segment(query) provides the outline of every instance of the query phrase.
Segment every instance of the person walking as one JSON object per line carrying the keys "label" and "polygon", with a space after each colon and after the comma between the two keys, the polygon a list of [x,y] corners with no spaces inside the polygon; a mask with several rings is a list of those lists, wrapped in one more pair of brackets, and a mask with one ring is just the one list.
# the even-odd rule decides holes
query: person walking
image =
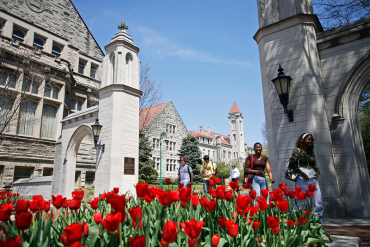
{"label": "person walking", "polygon": [[[240,172],[238,168],[237,169],[235,164],[232,164],[232,169],[230,171],[230,179],[233,181],[238,181],[238,179],[240,176]],[[239,189],[236,190],[239,191]]]}
{"label": "person walking", "polygon": [[[317,180],[320,174],[320,170],[319,169],[315,158],[314,149],[314,139],[312,133],[302,133],[298,138],[296,143],[296,147],[293,151],[291,156],[289,160],[289,168],[298,174],[298,176],[295,182],[295,187],[301,187],[304,194],[308,188],[308,185],[312,185],[316,186],[316,190],[312,193],[316,193],[313,195],[314,209],[314,216],[319,215],[317,214],[323,215],[324,209],[321,191]],[[301,203],[305,203],[303,200]]]}
{"label": "person walking", "polygon": [[203,188],[204,193],[207,193],[210,186],[209,183],[210,178],[213,177],[217,174],[217,167],[215,163],[210,161],[208,155],[206,155],[202,158],[204,159],[204,163],[201,168],[202,176],[204,177],[204,181]]}
{"label": "person walking", "polygon": [[178,173],[172,181],[172,183],[180,177],[180,181],[184,186],[184,188],[187,188],[187,185],[193,183],[193,171],[191,167],[186,164],[186,160],[185,158],[181,158],[180,161],[181,165],[178,170]]}
{"label": "person walking", "polygon": [[[246,175],[251,174],[255,174],[253,181],[251,190],[256,191],[256,195],[259,196],[261,195],[261,189],[268,189],[268,185],[266,180],[265,175],[264,169],[266,168],[268,174],[271,182],[272,183],[276,182],[273,178],[270,166],[270,162],[268,157],[261,154],[262,150],[262,144],[258,142],[254,144],[254,148],[255,154],[251,155],[250,155],[246,158],[245,163],[244,171]],[[253,156],[253,169],[251,169],[251,164],[252,158]]]}

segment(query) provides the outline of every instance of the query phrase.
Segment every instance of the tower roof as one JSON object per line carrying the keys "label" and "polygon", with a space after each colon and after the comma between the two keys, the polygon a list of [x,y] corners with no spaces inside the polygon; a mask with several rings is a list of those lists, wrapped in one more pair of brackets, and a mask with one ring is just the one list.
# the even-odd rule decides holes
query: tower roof
{"label": "tower roof", "polygon": [[239,113],[242,114],[242,113],[236,103],[234,102],[229,112],[229,114],[235,113]]}

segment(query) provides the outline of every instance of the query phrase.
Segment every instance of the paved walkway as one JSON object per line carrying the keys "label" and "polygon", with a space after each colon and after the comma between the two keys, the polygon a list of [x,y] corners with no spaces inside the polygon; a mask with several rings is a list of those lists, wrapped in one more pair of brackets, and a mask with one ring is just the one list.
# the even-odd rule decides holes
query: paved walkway
{"label": "paved walkway", "polygon": [[370,246],[370,218],[365,219],[357,218],[343,218],[339,219],[323,219],[324,229],[332,235],[339,235],[344,236],[359,237],[361,240],[361,246]]}

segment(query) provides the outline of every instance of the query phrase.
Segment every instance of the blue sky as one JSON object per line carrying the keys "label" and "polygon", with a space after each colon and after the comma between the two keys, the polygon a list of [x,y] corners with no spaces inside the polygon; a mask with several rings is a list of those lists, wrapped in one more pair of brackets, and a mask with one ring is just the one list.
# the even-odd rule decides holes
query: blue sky
{"label": "blue sky", "polygon": [[103,49],[118,31],[117,27],[123,19],[129,27],[128,32],[131,36],[136,46],[140,48],[139,56],[143,64],[149,63],[151,70],[150,76],[158,82],[162,81],[163,101],[171,99],[189,130],[197,130],[199,126],[210,127],[212,131],[227,135],[229,132],[228,113],[235,100],[243,114],[244,120],[245,141],[250,147],[257,141],[262,142],[262,137],[260,132],[261,124],[265,121],[263,105],[263,100],[258,47],[252,37],[258,29],[257,5],[255,0],[248,0],[220,1],[216,0],[186,1],[163,0],[149,1],[138,0],[134,1],[100,0],[75,0],[73,2],[99,44]]}

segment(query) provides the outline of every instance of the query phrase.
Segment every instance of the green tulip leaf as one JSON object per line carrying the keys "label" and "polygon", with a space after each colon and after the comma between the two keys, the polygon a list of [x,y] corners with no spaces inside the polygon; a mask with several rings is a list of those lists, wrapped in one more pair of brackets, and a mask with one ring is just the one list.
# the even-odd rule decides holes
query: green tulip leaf
{"label": "green tulip leaf", "polygon": [[95,245],[95,243],[98,237],[99,231],[99,226],[97,225],[93,225],[95,226],[90,226],[89,229],[89,236],[88,247],[94,247]]}

